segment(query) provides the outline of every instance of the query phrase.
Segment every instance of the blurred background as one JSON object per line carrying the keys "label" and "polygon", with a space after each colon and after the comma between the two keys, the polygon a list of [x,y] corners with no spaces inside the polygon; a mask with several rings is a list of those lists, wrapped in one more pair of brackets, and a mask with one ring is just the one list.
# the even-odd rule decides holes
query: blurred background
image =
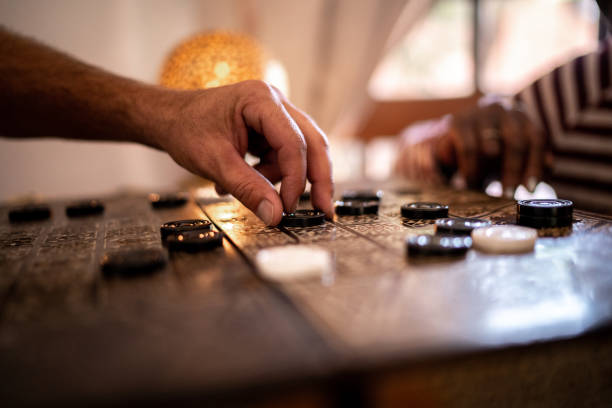
{"label": "blurred background", "polygon": [[[594,50],[597,44],[599,13],[594,0],[226,0],[179,0],[170,2],[161,0],[0,0],[0,24],[11,30],[33,38],[114,73],[151,83],[158,83],[167,56],[182,41],[202,31],[221,29],[246,34],[257,41],[266,54],[265,78],[280,87],[296,105],[311,114],[330,138],[335,179],[341,181],[353,178],[385,179],[390,175],[395,145],[394,136],[410,123],[465,109],[485,93],[513,94],[544,73],[575,56]],[[0,200],[5,200],[28,194],[41,194],[45,196],[95,196],[126,188],[150,190],[173,190],[194,180],[165,154],[139,145],[101,142],[78,142],[49,139],[20,141],[0,139]]]}

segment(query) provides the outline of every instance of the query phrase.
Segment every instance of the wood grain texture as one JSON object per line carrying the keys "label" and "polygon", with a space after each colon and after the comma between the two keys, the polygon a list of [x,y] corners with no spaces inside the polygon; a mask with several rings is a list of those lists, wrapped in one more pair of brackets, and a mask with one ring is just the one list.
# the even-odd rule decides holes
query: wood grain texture
{"label": "wood grain texture", "polygon": [[[612,219],[576,210],[572,233],[558,238],[539,238],[534,253],[498,256],[470,250],[464,258],[418,261],[406,258],[403,241],[407,235],[435,232],[431,221],[404,221],[400,216],[400,204],[415,201],[437,201],[449,205],[451,216],[480,216],[498,224],[513,223],[515,202],[492,198],[478,193],[447,190],[422,191],[389,187],[385,192],[378,215],[338,217],[319,226],[304,228],[268,228],[237,201],[205,198],[174,209],[153,210],[145,195],[127,194],[106,198],[104,215],[74,219],[64,217],[64,201],[52,202],[53,218],[42,222],[8,224],[7,206],[0,207],[0,400],[11,406],[70,405],[272,405],[334,406],[359,403],[392,406],[403,399],[414,402],[412,391],[436,394],[427,402],[445,402],[465,395],[449,386],[459,378],[462,367],[478,371],[466,380],[465,387],[474,387],[481,373],[495,372],[497,364],[509,372],[521,372],[530,368],[513,367],[511,355],[519,344],[521,362],[536,371],[547,363],[559,367],[574,385],[574,395],[607,387],[605,380],[590,387],[567,368],[578,361],[599,375],[609,368],[595,360],[609,354],[610,337],[605,330],[594,340],[582,340],[595,328],[608,327],[612,319]],[[228,236],[222,247],[199,253],[170,253],[168,266],[156,273],[131,279],[105,278],[100,272],[100,260],[106,251],[130,248],[157,248],[163,250],[158,227],[165,221],[207,217]],[[332,253],[335,264],[333,279],[277,282],[264,281],[252,262],[258,251],[273,245],[320,245]],[[547,348],[536,344],[556,344],[563,338],[571,346]],[[520,395],[505,395],[506,401],[521,402]],[[421,371],[429,380],[414,383]]]}
{"label": "wood grain texture", "polygon": [[[103,278],[98,264],[105,251],[130,248],[162,248],[159,230],[161,223],[177,219],[206,218],[193,202],[180,209],[152,210],[145,196],[108,197],[104,216],[73,220],[61,216],[63,203],[54,203],[54,217],[48,222],[11,225],[3,221],[0,232],[3,238],[2,277],[6,280],[0,336],[0,399],[12,405],[80,405],[155,404],[167,397],[185,402],[215,399],[219,393],[227,400],[243,402],[261,386],[301,382],[326,374],[325,362],[334,360],[328,348],[284,296],[261,282],[241,255],[228,242],[210,252],[170,254],[169,263],[164,270],[137,278]],[[250,389],[248,394],[233,393],[241,389]]]}

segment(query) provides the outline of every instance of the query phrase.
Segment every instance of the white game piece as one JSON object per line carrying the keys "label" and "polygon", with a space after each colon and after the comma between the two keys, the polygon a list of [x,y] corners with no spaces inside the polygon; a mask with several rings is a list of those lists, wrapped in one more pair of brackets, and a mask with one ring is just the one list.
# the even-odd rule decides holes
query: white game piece
{"label": "white game piece", "polygon": [[256,256],[255,262],[262,276],[270,280],[283,281],[298,280],[312,278],[320,278],[324,279],[333,273],[333,264],[331,255],[328,251],[320,247],[303,245],[289,245],[287,246],[280,246],[263,249],[258,252]]}
{"label": "white game piece", "polygon": [[473,246],[477,249],[486,252],[504,254],[529,252],[534,249],[536,238],[537,240],[537,230],[525,227],[512,225],[497,225],[488,227],[475,229],[472,233]]}

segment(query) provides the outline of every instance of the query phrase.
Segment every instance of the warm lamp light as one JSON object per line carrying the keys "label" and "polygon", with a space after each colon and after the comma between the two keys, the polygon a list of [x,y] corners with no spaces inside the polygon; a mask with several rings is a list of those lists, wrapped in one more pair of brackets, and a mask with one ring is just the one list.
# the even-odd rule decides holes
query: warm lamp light
{"label": "warm lamp light", "polygon": [[171,53],[164,64],[161,75],[161,84],[169,88],[182,89],[197,89],[215,87],[252,79],[265,80],[266,59],[263,50],[254,39],[246,35],[220,31],[214,31],[196,35],[179,44]]}

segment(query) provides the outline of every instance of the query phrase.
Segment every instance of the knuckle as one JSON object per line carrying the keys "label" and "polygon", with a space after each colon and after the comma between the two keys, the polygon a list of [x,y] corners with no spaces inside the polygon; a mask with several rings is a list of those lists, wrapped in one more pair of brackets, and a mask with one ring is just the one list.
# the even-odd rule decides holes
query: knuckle
{"label": "knuckle", "polygon": [[258,96],[265,97],[270,97],[274,95],[273,90],[269,84],[264,81],[260,80],[248,80],[243,82],[243,83],[248,89],[252,93]]}
{"label": "knuckle", "polygon": [[277,87],[272,84],[266,82],[266,83],[273,93],[279,97],[281,99],[285,99],[285,96],[281,90]]}

